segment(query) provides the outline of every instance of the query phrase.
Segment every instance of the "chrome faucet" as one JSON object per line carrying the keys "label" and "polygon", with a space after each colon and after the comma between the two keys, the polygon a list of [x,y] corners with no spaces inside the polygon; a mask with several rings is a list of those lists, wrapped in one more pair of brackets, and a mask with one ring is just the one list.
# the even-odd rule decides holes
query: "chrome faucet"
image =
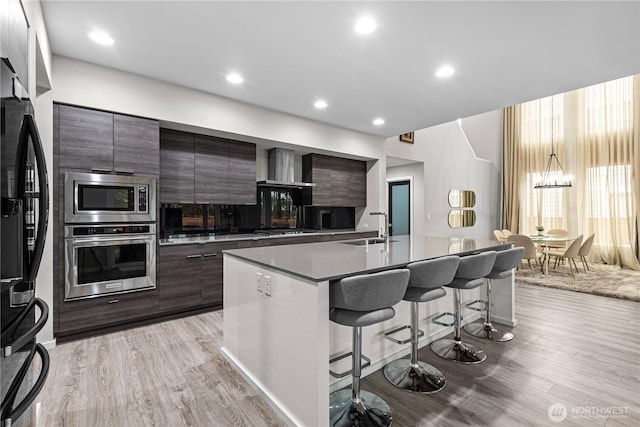
{"label": "chrome faucet", "polygon": [[385,220],[385,227],[384,232],[382,236],[385,240],[385,242],[388,242],[389,238],[389,223],[388,216],[389,215],[384,212],[371,212],[370,215],[372,216],[376,215],[380,215],[384,216]]}

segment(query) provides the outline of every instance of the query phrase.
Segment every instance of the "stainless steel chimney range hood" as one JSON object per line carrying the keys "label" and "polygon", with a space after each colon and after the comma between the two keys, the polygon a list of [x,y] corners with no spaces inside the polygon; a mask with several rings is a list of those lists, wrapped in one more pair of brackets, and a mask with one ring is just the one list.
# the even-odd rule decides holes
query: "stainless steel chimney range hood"
{"label": "stainless steel chimney range hood", "polygon": [[263,186],[282,188],[310,188],[315,186],[315,183],[301,182],[294,182],[294,151],[289,149],[277,148],[273,148],[268,151],[268,179],[266,180],[257,182],[258,186]]}

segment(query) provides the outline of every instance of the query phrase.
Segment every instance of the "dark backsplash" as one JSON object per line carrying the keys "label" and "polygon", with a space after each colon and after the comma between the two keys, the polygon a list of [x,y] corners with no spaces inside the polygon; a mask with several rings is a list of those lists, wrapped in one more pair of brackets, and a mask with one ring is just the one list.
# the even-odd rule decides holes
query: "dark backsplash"
{"label": "dark backsplash", "polygon": [[301,229],[308,230],[331,229],[355,229],[355,207],[320,207],[302,206],[302,199],[295,190],[267,188],[258,188],[258,205],[213,205],[191,204],[162,204],[160,214],[160,237],[165,238],[178,235],[231,234],[253,233],[260,230],[281,229]]}

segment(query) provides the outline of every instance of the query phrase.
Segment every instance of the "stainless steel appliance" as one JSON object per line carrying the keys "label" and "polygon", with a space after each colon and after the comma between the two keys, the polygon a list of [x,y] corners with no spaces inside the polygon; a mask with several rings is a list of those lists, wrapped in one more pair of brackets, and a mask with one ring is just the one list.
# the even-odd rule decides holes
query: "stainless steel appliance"
{"label": "stainless steel appliance", "polygon": [[[0,96],[1,104],[0,147],[0,190],[2,198],[0,232],[1,245],[0,268],[2,274],[0,292],[0,426],[34,425],[35,412],[30,409],[46,379],[49,368],[49,357],[45,347],[36,342],[35,336],[44,326],[48,318],[48,305],[35,296],[36,280],[45,242],[48,214],[48,184],[44,154],[33,114],[33,109],[25,90],[27,70],[27,24],[20,2],[16,0],[3,1],[0,26],[5,30],[8,25],[10,37],[0,37]],[[41,361],[36,362],[36,354]]]}
{"label": "stainless steel appliance", "polygon": [[111,294],[156,288],[156,224],[94,224],[84,225],[65,226],[65,300],[96,297]]}
{"label": "stainless steel appliance", "polygon": [[155,177],[66,172],[65,177],[65,223],[72,224],[104,223],[115,222],[156,222],[156,181]]}

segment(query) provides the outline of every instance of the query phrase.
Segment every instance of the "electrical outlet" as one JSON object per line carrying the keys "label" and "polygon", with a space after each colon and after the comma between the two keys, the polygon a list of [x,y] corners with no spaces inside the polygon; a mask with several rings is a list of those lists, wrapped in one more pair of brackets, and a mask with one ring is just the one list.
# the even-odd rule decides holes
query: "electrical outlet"
{"label": "electrical outlet", "polygon": [[264,291],[265,295],[270,296],[271,296],[271,277],[267,275],[265,275],[264,278]]}
{"label": "electrical outlet", "polygon": [[262,292],[263,291],[262,278],[262,274],[259,272],[257,272],[256,275],[256,288],[258,292]]}

